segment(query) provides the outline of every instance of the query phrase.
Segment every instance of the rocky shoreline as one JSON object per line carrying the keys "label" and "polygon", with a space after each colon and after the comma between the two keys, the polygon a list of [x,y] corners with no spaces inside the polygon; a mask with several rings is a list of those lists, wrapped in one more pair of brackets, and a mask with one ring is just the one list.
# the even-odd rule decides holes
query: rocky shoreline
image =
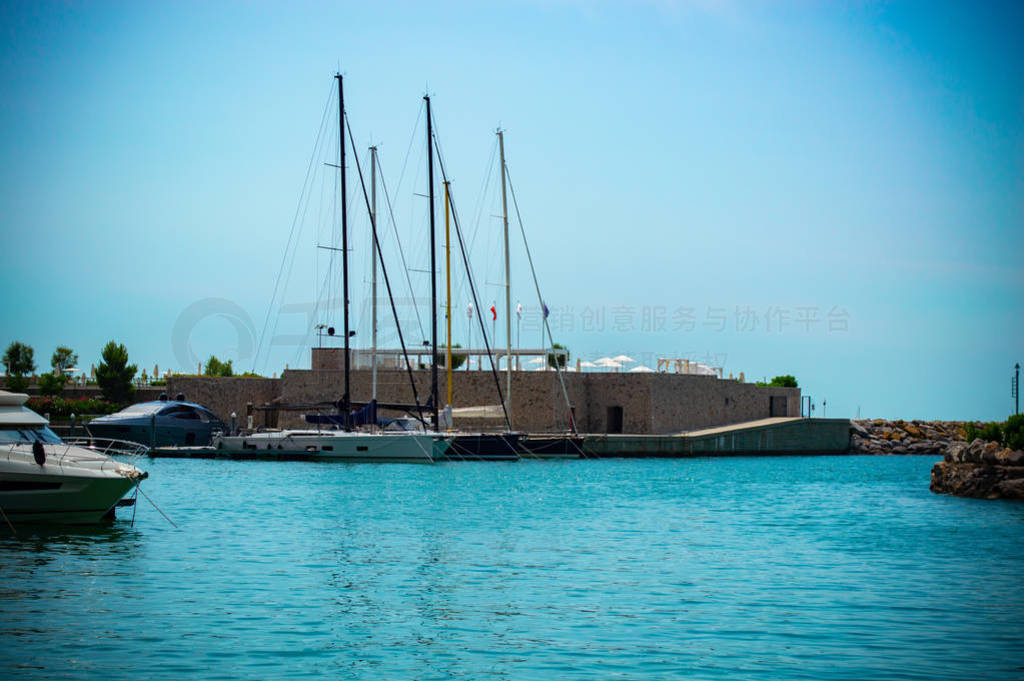
{"label": "rocky shoreline", "polygon": [[966,440],[965,421],[897,421],[860,419],[851,421],[850,453],[876,455],[934,455],[944,457],[932,468],[930,488],[935,493],[986,499],[1024,499],[1024,452],[1004,448],[998,443],[977,438],[968,444]]}
{"label": "rocky shoreline", "polygon": [[890,455],[944,455],[953,445],[965,443],[964,422],[954,421],[905,421],[901,420],[891,421],[880,419],[851,420],[850,454]]}
{"label": "rocky shoreline", "polygon": [[953,444],[945,454],[943,461],[936,463],[932,470],[930,488],[933,492],[968,497],[991,499],[999,498],[1024,500],[1024,451],[1017,451],[1002,447],[999,443],[977,439],[969,443]]}

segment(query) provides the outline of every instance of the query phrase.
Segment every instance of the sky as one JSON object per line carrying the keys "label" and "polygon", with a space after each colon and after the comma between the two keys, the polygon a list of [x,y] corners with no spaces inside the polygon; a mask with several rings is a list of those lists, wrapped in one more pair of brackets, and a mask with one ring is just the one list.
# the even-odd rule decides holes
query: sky
{"label": "sky", "polygon": [[[0,3],[0,285],[3,289],[0,343],[28,342],[44,369],[56,345],[71,345],[87,368],[111,339],[124,344],[140,369],[191,371],[211,354],[266,375],[309,366],[310,352],[316,323],[342,327],[338,251],[338,210],[335,72],[342,72],[354,147],[368,181],[368,147],[375,144],[391,208],[378,199],[378,228],[407,343],[429,339],[429,239],[423,98],[430,94],[437,135],[483,309],[496,305],[499,343],[505,342],[501,206],[495,130],[504,130],[506,162],[555,339],[583,360],[624,353],[653,368],[659,357],[695,359],[751,380],[792,373],[823,416],[1001,420],[1012,412],[1011,375],[1024,353],[1024,11],[1019,3],[882,2],[551,1],[547,2],[241,3]],[[370,227],[352,154],[348,161],[352,321],[357,346],[369,344]],[[513,344],[540,344],[540,307],[513,212],[510,245],[512,299],[526,309],[513,328]],[[453,274],[453,341],[480,345],[465,313],[471,297],[462,265]],[[443,249],[443,204],[437,177],[438,249]],[[381,321],[381,343],[395,344],[391,318]]]}

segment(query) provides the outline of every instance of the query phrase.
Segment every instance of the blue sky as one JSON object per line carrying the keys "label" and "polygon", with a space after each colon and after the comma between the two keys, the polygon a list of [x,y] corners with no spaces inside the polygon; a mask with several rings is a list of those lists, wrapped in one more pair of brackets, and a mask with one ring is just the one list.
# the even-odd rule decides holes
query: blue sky
{"label": "blue sky", "polygon": [[[212,353],[267,374],[308,365],[311,320],[341,325],[337,310],[310,312],[333,265],[317,244],[332,240],[331,208],[293,233],[293,264],[281,269],[303,183],[337,68],[345,75],[347,107],[362,162],[369,144],[376,143],[418,299],[427,289],[423,160],[422,95],[429,91],[463,226],[473,239],[473,266],[485,307],[502,298],[494,132],[504,127],[508,163],[557,339],[583,359],[625,353],[653,365],[657,357],[688,357],[758,378],[792,372],[831,416],[1003,419],[1011,410],[1011,367],[1024,356],[1024,45],[1024,9],[1013,3],[750,3],[664,2],[375,3],[4,3],[0,11],[0,229],[0,276],[4,297],[0,342],[27,341],[44,365],[57,344],[72,345],[88,367],[110,338],[124,343],[139,366],[183,369]],[[367,211],[353,202],[353,327],[366,343]],[[522,344],[537,345],[536,303],[519,240],[513,240],[513,297],[528,307]],[[456,340],[468,343],[465,278],[456,274]],[[404,278],[391,241],[384,252],[393,278]],[[330,176],[316,186],[330,196]]]}

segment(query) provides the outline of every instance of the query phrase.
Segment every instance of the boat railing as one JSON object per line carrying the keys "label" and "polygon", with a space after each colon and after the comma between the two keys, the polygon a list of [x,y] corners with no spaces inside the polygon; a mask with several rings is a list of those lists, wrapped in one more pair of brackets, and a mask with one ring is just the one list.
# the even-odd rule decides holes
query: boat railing
{"label": "boat railing", "polygon": [[63,438],[65,444],[88,449],[107,456],[126,456],[133,460],[146,455],[151,449],[147,446],[136,442],[93,436]]}

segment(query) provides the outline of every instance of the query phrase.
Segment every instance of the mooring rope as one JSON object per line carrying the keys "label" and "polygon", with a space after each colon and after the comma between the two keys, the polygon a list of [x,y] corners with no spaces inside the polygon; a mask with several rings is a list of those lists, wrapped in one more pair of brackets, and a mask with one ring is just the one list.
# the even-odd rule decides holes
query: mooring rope
{"label": "mooring rope", "polygon": [[11,531],[13,536],[17,536],[15,529],[13,525],[6,514],[1,505],[0,507],[0,513],[3,517]]}
{"label": "mooring rope", "polygon": [[135,486],[135,492],[132,498],[136,501],[132,505],[132,517],[130,526],[134,528],[134,524],[137,506],[137,500],[139,491],[139,487],[142,481],[138,481]]}
{"label": "mooring rope", "polygon": [[139,493],[148,500],[150,504],[174,527],[178,530],[178,527],[153,501],[146,493],[141,491],[140,485],[137,485],[136,488]]}

